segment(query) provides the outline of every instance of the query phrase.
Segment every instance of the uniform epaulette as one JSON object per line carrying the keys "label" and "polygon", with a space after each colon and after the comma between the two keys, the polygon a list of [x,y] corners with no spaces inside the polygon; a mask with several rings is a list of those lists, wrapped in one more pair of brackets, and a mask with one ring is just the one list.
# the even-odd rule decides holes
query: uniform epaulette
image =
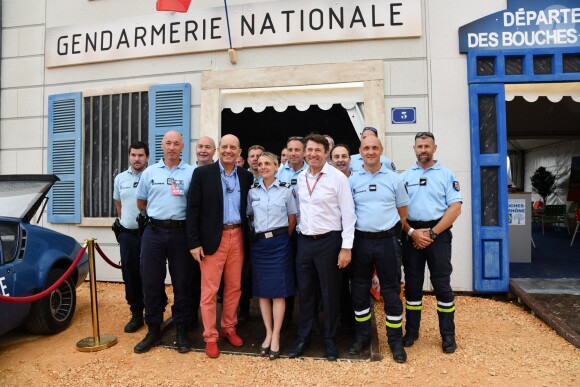
{"label": "uniform epaulette", "polygon": [[259,187],[260,185],[261,184],[257,181],[253,183],[250,189]]}
{"label": "uniform epaulette", "polygon": [[291,184],[290,184],[286,182],[280,182],[280,184],[279,185],[283,187],[290,188],[291,188]]}

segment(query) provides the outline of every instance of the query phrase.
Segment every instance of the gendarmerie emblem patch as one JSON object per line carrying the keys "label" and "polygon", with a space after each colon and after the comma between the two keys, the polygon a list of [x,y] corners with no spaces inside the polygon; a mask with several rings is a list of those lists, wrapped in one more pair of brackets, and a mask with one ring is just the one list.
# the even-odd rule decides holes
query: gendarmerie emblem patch
{"label": "gendarmerie emblem patch", "polygon": [[458,181],[454,181],[453,184],[453,188],[457,191],[459,192],[460,190],[460,185]]}

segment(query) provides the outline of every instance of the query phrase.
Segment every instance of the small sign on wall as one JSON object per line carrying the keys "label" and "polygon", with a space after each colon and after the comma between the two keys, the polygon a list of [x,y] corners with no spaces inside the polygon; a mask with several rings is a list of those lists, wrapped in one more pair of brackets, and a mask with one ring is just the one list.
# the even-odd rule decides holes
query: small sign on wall
{"label": "small sign on wall", "polygon": [[391,120],[392,124],[412,124],[416,123],[416,107],[399,107],[391,109]]}
{"label": "small sign on wall", "polygon": [[508,225],[520,225],[522,226],[526,224],[525,219],[526,216],[525,199],[508,199]]}

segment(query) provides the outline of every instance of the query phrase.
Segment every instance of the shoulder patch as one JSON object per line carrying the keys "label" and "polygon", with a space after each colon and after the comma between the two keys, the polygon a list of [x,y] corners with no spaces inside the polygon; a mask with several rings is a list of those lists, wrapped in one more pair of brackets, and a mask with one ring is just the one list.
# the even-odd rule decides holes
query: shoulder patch
{"label": "shoulder patch", "polygon": [[391,166],[392,170],[396,172],[397,170],[395,165],[394,162],[391,162]]}
{"label": "shoulder patch", "polygon": [[458,181],[454,181],[453,184],[453,188],[457,191],[459,192],[460,190],[460,185]]}

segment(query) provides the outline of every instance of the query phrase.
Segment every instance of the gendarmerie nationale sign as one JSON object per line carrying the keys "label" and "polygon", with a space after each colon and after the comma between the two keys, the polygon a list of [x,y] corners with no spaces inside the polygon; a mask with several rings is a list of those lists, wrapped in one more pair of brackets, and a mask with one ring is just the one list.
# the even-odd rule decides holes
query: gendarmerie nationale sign
{"label": "gendarmerie nationale sign", "polygon": [[[342,0],[338,1],[317,0],[313,1],[279,1],[240,5],[228,7],[229,23],[233,48],[284,45],[306,43],[410,37],[420,37],[422,32],[421,0],[382,1],[378,0]],[[226,11],[223,6],[203,9],[190,8],[188,13],[182,14],[168,12],[158,13],[150,16],[121,19],[107,24],[56,27],[47,30],[45,61],[47,68],[78,64],[208,51],[225,50],[229,45]]]}
{"label": "gendarmerie nationale sign", "polygon": [[505,11],[501,11],[477,20],[461,27],[459,33],[460,52],[464,53],[470,50],[503,50],[535,48],[555,48],[576,47],[580,46],[580,2],[576,0],[560,0],[556,1],[536,0],[508,0],[508,7]]}

